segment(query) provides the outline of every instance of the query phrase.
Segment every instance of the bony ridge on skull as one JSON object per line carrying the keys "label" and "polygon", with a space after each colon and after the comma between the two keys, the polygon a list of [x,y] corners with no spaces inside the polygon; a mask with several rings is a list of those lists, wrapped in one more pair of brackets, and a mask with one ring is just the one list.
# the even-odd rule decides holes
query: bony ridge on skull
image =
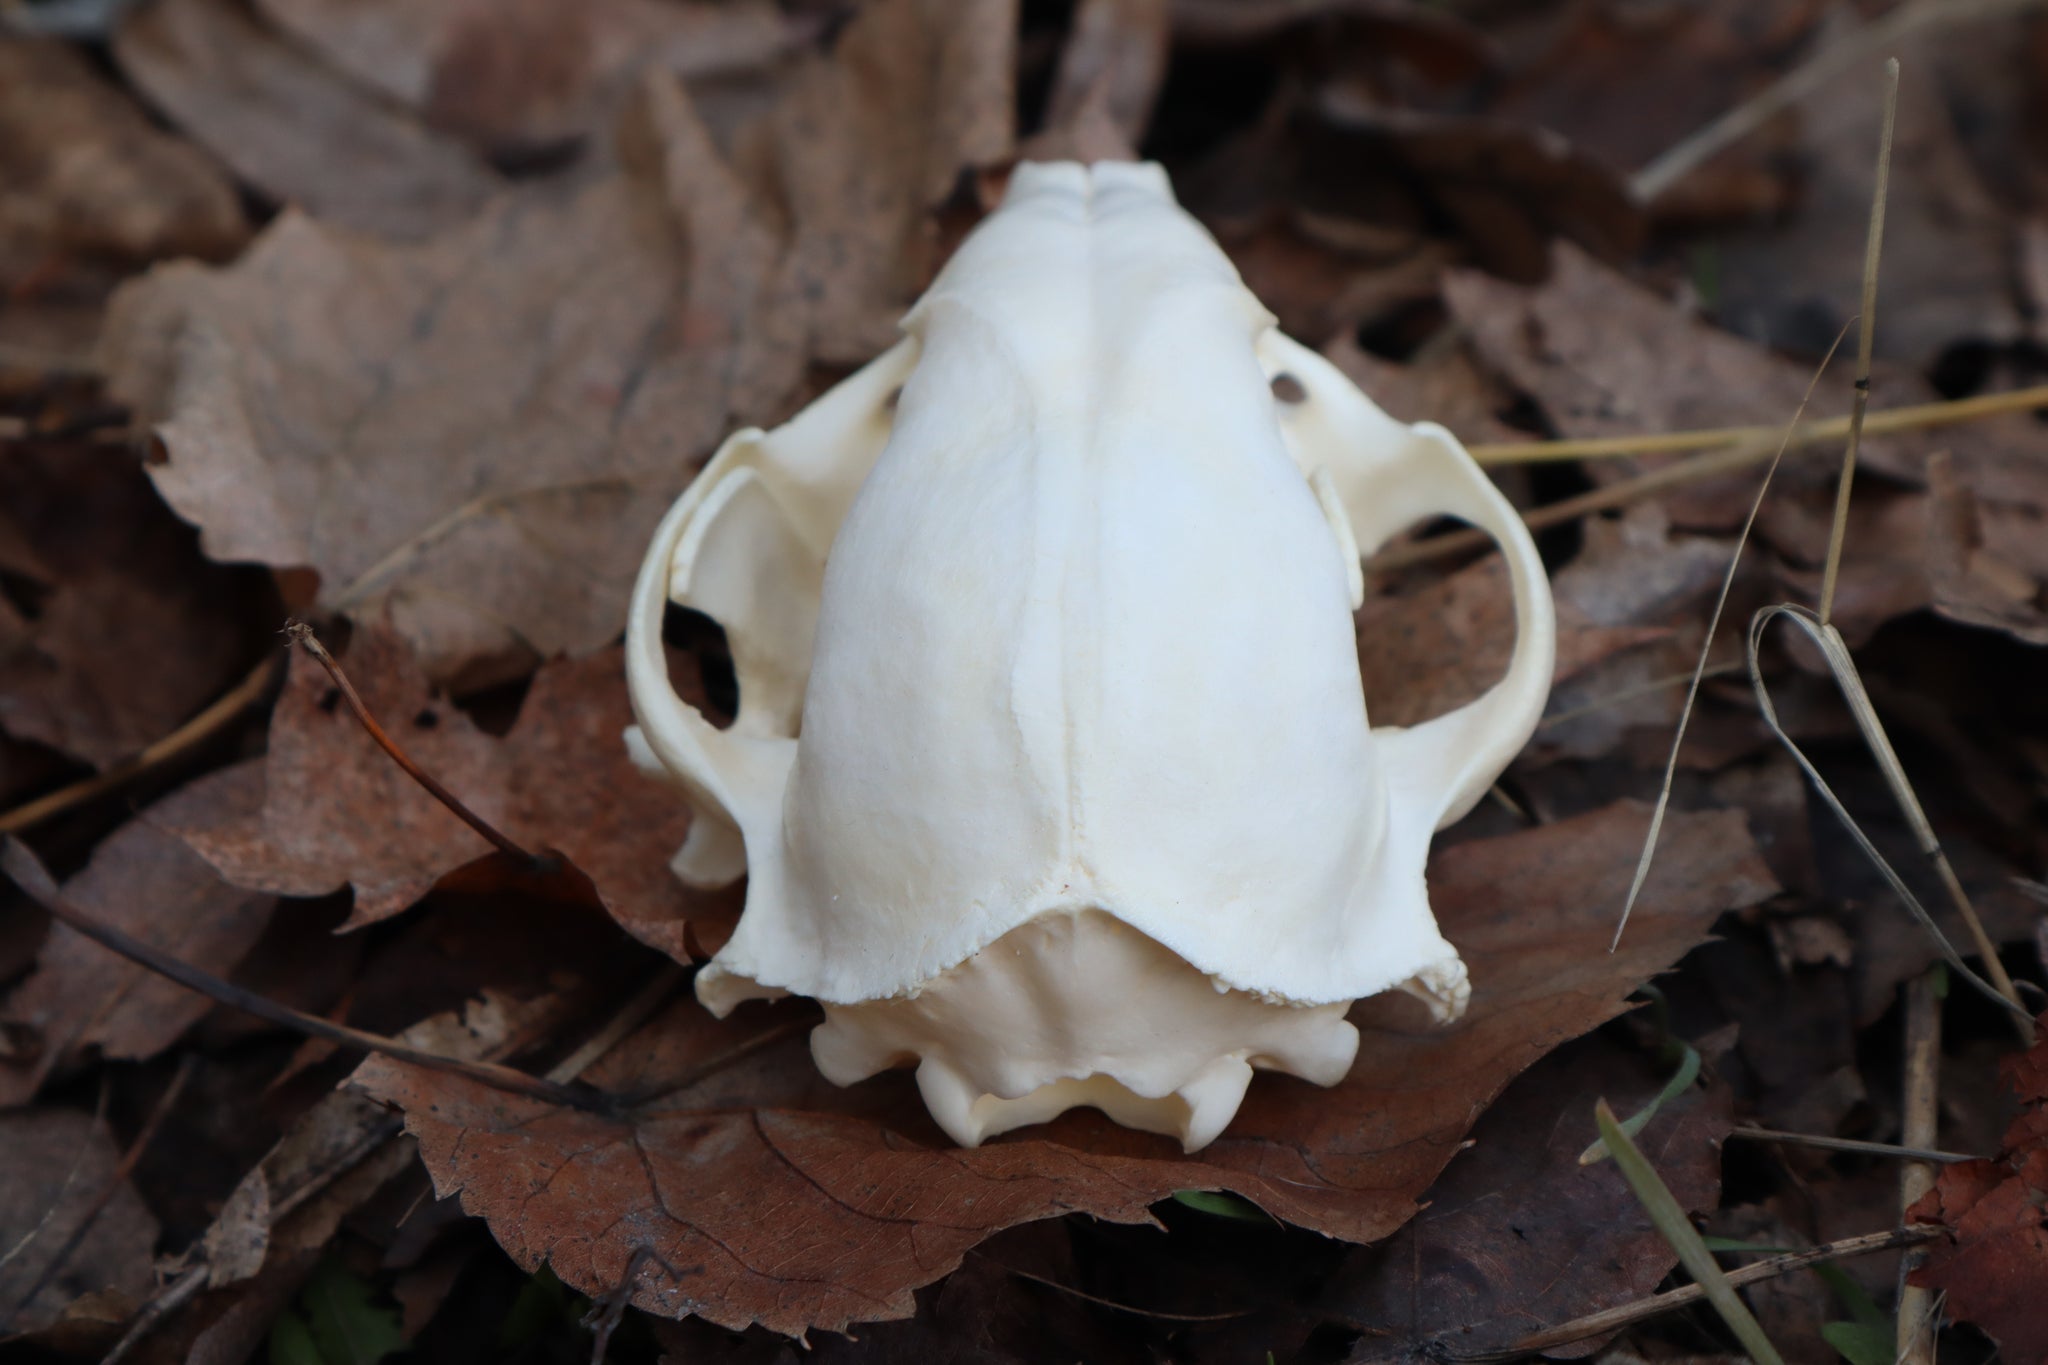
{"label": "bony ridge on skull", "polygon": [[[627,642],[635,757],[680,788],[695,817],[673,867],[693,887],[750,879],[738,929],[696,978],[699,999],[720,1016],[748,998],[810,995],[826,1010],[811,1047],[823,1074],[841,1085],[911,1063],[933,1118],[963,1145],[1085,1105],[1199,1149],[1225,1129],[1258,1068],[1336,1084],[1359,1046],[1349,1004],[1388,989],[1411,992],[1447,1021],[1466,1006],[1465,968],[1434,922],[1423,877],[1430,835],[1468,810],[1531,735],[1548,693],[1556,629],[1546,578],[1521,518],[1442,427],[1393,421],[1318,354],[1285,337],[1153,164],[1022,164],[1001,206],[968,238],[903,324],[903,340],[778,429],[735,432],[672,508],[653,539],[634,591]],[[1439,515],[1467,520],[1499,541],[1510,571],[1518,634],[1506,676],[1469,705],[1408,729],[1368,728],[1351,614],[1364,595],[1361,560],[1403,527]],[[677,697],[667,677],[660,631],[668,602],[702,610],[726,629],[741,693],[737,719],[721,730]]]}

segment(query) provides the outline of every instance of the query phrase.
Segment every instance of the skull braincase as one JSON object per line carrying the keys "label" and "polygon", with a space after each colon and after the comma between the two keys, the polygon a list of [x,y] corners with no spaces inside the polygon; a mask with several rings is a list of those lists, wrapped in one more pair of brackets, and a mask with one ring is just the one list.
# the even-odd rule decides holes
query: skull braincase
{"label": "skull braincase", "polygon": [[[1431,916],[1422,874],[1430,832],[1464,811],[1526,740],[1547,694],[1552,634],[1548,591],[1519,518],[1442,429],[1392,422],[1319,357],[1282,336],[1211,238],[1179,208],[1156,165],[1019,166],[1004,205],[967,240],[905,322],[906,340],[781,429],[735,434],[669,514],[636,590],[628,660],[643,758],[678,781],[699,815],[677,871],[698,884],[750,877],[740,926],[698,979],[699,996],[721,1013],[744,998],[796,992],[827,1005],[815,1051],[834,1080],[914,1059],[932,1112],[962,1142],[1085,1103],[1199,1146],[1228,1121],[1254,1065],[1335,1081],[1357,1045],[1342,1007],[1393,986],[1420,993],[1443,1016],[1463,1007],[1464,972]],[[1508,550],[1520,629],[1510,674],[1479,702],[1408,731],[1368,730],[1351,611],[1361,589],[1358,557],[1419,516],[1458,514],[1492,531]],[[676,701],[661,669],[660,612],[669,599],[706,611],[727,628],[741,689],[741,716],[722,732]]]}

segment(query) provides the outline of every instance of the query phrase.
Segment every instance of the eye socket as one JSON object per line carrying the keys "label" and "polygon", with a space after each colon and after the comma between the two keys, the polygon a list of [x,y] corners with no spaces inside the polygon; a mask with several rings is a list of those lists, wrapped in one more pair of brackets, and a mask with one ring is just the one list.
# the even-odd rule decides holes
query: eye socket
{"label": "eye socket", "polygon": [[1272,376],[1270,383],[1271,390],[1276,400],[1284,404],[1298,405],[1306,401],[1308,396],[1306,388],[1296,377],[1289,373],[1281,372]]}

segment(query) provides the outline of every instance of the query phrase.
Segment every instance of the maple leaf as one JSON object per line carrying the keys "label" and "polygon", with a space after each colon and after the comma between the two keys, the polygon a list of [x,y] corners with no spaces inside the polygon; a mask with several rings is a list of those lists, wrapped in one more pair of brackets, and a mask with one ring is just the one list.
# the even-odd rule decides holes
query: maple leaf
{"label": "maple leaf", "polygon": [[2000,1344],[2001,1358],[2015,1365],[2035,1365],[2048,1360],[2048,1311],[2044,1311],[2042,1288],[2048,1281],[2048,1133],[2048,1014],[2036,1021],[2037,1040],[2028,1051],[2005,1057],[1999,1070],[2020,1106],[1997,1158],[1944,1165],[1932,1190],[1907,1211],[1908,1222],[1938,1222],[1950,1230],[1951,1241],[1936,1245],[1910,1277],[1911,1284],[1944,1292],[1949,1314],[1977,1324]]}
{"label": "maple leaf", "polygon": [[634,1302],[668,1316],[695,1314],[736,1329],[754,1321],[788,1334],[910,1314],[913,1290],[950,1272],[975,1243],[1008,1226],[1077,1211],[1120,1223],[1148,1220],[1147,1206],[1181,1189],[1232,1190],[1286,1221],[1359,1243],[1384,1237],[1406,1222],[1479,1113],[1514,1075],[1553,1047],[1617,1014],[1635,985],[1691,948],[1722,909],[1757,902],[1774,890],[1737,813],[1681,814],[1669,819],[1647,902],[1616,954],[1606,944],[1648,821],[1645,808],[1625,802],[1568,822],[1446,849],[1431,865],[1432,902],[1473,973],[1473,1007],[1455,1028],[1430,1030],[1412,1001],[1380,996],[1353,1011],[1365,1039],[1351,1076],[1331,1091],[1276,1077],[1257,1082],[1232,1128],[1196,1157],[1085,1110],[970,1151],[949,1146],[925,1113],[908,1073],[896,1072],[842,1091],[821,1079],[797,1036],[816,1016],[806,1002],[747,1007],[719,1022],[691,1001],[680,1002],[612,1051],[585,1079],[615,1094],[661,1092],[625,1117],[563,1111],[378,1058],[358,1069],[355,1084],[402,1109],[441,1194],[458,1193],[524,1267],[547,1262],[566,1283],[597,1296],[614,1290],[640,1248],[650,1249]]}

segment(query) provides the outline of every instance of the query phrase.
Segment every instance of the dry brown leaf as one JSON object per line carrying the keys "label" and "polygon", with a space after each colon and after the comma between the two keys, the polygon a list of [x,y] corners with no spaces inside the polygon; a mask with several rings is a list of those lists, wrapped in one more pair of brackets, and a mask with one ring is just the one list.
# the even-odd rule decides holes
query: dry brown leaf
{"label": "dry brown leaf", "polygon": [[947,198],[963,169],[996,163],[1010,153],[1014,139],[1016,0],[963,5],[950,0],[881,0],[862,9],[828,56],[814,55],[800,65],[765,124],[776,159],[775,182],[792,222],[792,265],[810,316],[810,350],[817,359],[836,366],[863,363],[895,341],[897,319],[935,271],[937,236],[927,211]]}
{"label": "dry brown leaf", "polygon": [[201,560],[190,529],[168,514],[128,452],[98,443],[17,442],[0,445],[0,522],[11,531],[8,570],[30,585],[18,609],[0,595],[0,727],[100,767],[128,757],[167,733],[226,688],[251,661],[252,642],[242,622],[253,615],[249,580]]}
{"label": "dry brown leaf", "polygon": [[419,246],[393,246],[334,231],[296,213],[285,214],[232,270],[164,266],[115,297],[103,358],[113,392],[156,428],[164,458],[150,470],[167,501],[202,529],[210,556],[318,570],[322,607],[360,613],[388,610],[439,680],[472,685],[519,675],[556,652],[585,653],[615,638],[647,534],[691,467],[727,430],[737,400],[757,419],[769,393],[779,405],[800,372],[802,352],[772,343],[788,296],[721,163],[673,90],[649,177],[610,175],[579,189],[542,184],[495,200],[474,221]]}
{"label": "dry brown leaf", "polygon": [[[1473,1150],[1458,1157],[1430,1190],[1429,1207],[1386,1243],[1352,1255],[1320,1298],[1327,1313],[1366,1334],[1349,1360],[1414,1359],[1497,1351],[1530,1332],[1652,1293],[1677,1259],[1612,1161],[1582,1166],[1578,1158],[1598,1136],[1592,1117],[1595,1102],[1604,1097],[1620,1113],[1633,1113],[1651,1101],[1664,1082],[1645,1057],[1593,1036],[1551,1054],[1515,1082],[1473,1129]],[[1662,1107],[1637,1141],[1685,1210],[1708,1210],[1719,1201],[1721,1142],[1732,1125],[1731,1093],[1720,1087],[1688,1092]],[[1595,1340],[1545,1354],[1575,1356],[1592,1352]]]}
{"label": "dry brown leaf", "polygon": [[[2012,271],[2018,227],[1977,178],[1929,71],[1908,56],[1900,87],[1890,178],[1875,342],[1877,353],[1924,371],[1955,343],[2004,343],[2022,335]],[[1888,48],[1842,70],[1800,103],[1798,211],[1761,230],[1730,235],[1718,243],[1716,315],[1733,329],[1775,345],[1818,355],[1859,308],[1865,231],[1871,204],[1884,88],[1881,65]],[[1855,40],[1853,12],[1835,8],[1821,38],[1825,44]],[[2016,16],[2001,23],[1982,22],[2012,35]]]}
{"label": "dry brown leaf", "polygon": [[[51,1267],[113,1180],[120,1155],[111,1134],[89,1114],[67,1109],[37,1109],[0,1114],[0,1150],[6,1153],[7,1178],[0,1181],[0,1332],[25,1332],[49,1325],[80,1296],[112,1289],[132,1299],[142,1297],[152,1286],[152,1253],[159,1225],[124,1179],[61,1266]],[[32,1299],[27,1296],[48,1273],[48,1282]]]}
{"label": "dry brown leaf", "polygon": [[498,186],[497,176],[465,148],[374,99],[259,23],[239,0],[165,0],[130,10],[115,34],[114,52],[125,74],[170,118],[265,195],[340,225],[401,238],[419,238],[470,216]]}
{"label": "dry brown leaf", "polygon": [[[244,764],[207,775],[159,802],[100,843],[86,867],[64,884],[65,895],[81,909],[201,970],[225,976],[252,947],[270,920],[274,898],[231,888],[167,826],[254,813],[262,793],[256,767]],[[97,1046],[110,1059],[150,1058],[170,1047],[213,1007],[211,1001],[148,971],[62,925],[53,925],[34,972],[8,996],[0,1017],[32,1032],[39,1045],[28,1065],[0,1064],[0,1105],[27,1101],[49,1075],[86,1047]]]}
{"label": "dry brown leaf", "polygon": [[1085,0],[1076,10],[1049,98],[1045,122],[1053,128],[1073,124],[1084,112],[1084,107],[1094,99],[1127,144],[1134,147],[1142,141],[1168,65],[1170,0]]}
{"label": "dry brown leaf", "polygon": [[[1486,108],[1496,118],[1553,129],[1619,172],[1635,171],[1744,100],[1800,55],[1825,0],[1705,0],[1680,6],[1653,7],[1589,4],[1567,10],[1556,39],[1513,75]],[[1796,119],[1775,122],[1698,167],[1657,196],[1651,210],[1664,220],[1763,218],[1785,208],[1791,192],[1781,162]]]}
{"label": "dry brown leaf", "polygon": [[8,189],[0,199],[0,283],[12,284],[30,271],[46,277],[53,261],[69,257],[108,258],[130,265],[180,253],[219,259],[234,252],[249,232],[234,190],[219,168],[196,148],[153,127],[137,104],[95,73],[80,55],[62,42],[0,33],[0,180]]}
{"label": "dry brown leaf", "polygon": [[1117,1128],[1089,1110],[971,1151],[945,1144],[901,1071],[842,1091],[821,1080],[796,1034],[721,1067],[721,1053],[814,1018],[807,1003],[745,1007],[722,1023],[685,1000],[610,1053],[585,1079],[613,1092],[681,1086],[625,1120],[551,1109],[377,1058],[356,1077],[373,1096],[401,1105],[442,1194],[458,1192],[524,1267],[546,1262],[569,1284],[596,1295],[614,1290],[636,1248],[650,1247],[635,1302],[669,1316],[693,1313],[735,1328],[756,1321],[787,1334],[909,1314],[912,1290],[953,1270],[966,1250],[1000,1228],[1075,1211],[1125,1223],[1147,1219],[1146,1206],[1181,1188],[1232,1189],[1288,1221],[1355,1242],[1375,1241],[1405,1223],[1477,1114],[1513,1075],[1555,1046],[1619,1012],[1627,992],[1697,943],[1720,910],[1757,901],[1775,890],[1735,812],[1671,816],[1649,892],[1617,954],[1606,946],[1648,820],[1645,807],[1624,803],[1564,824],[1446,849],[1431,865],[1432,896],[1448,936],[1461,947],[1474,978],[1473,1009],[1454,1029],[1429,1030],[1412,1002],[1383,996],[1356,1009],[1365,1041],[1351,1077],[1330,1092],[1277,1077],[1258,1081],[1232,1129],[1197,1157],[1184,1157],[1165,1139]]}
{"label": "dry brown leaf", "polygon": [[[1442,425],[1467,444],[1527,440],[1527,435],[1503,423],[1498,415],[1510,407],[1514,396],[1480,366],[1464,346],[1434,347],[1405,363],[1395,363],[1365,351],[1352,336],[1340,334],[1323,347],[1323,354],[1390,415],[1407,422],[1429,421]],[[1496,467],[1488,472],[1499,482],[1513,476],[1510,468]]]}
{"label": "dry brown leaf", "polygon": [[[687,830],[688,816],[670,789],[638,772],[627,759],[622,733],[631,720],[619,650],[547,665],[536,675],[511,732],[501,741],[482,732],[464,712],[436,698],[401,641],[384,629],[358,628],[343,663],[367,705],[412,757],[483,816],[531,849],[556,848],[584,873],[621,923],[679,956],[686,894],[666,868]],[[221,818],[165,821],[237,886],[308,897],[351,885],[357,897],[349,925],[368,924],[400,912],[449,874],[489,852],[488,846],[384,755],[345,706],[318,664],[300,654],[273,717],[259,808]]]}
{"label": "dry brown leaf", "polygon": [[[1375,725],[1411,726],[1470,702],[1505,675],[1514,640],[1515,618],[1504,559],[1494,555],[1399,596],[1370,594],[1354,620],[1369,713]],[[1557,600],[1557,656],[1554,681],[1565,682],[1612,654],[1671,635],[1664,626],[1598,623],[1567,596]]]}
{"label": "dry brown leaf", "polygon": [[2037,477],[2034,499],[2023,503],[1979,497],[1954,459],[1945,453],[1936,455],[1928,465],[1931,496],[1927,512],[1927,565],[1936,610],[1968,624],[1995,628],[2033,645],[2048,644],[2048,477]]}
{"label": "dry brown leaf", "polygon": [[[1909,1282],[1945,1293],[1948,1313],[1981,1326],[2000,1346],[2000,1358],[2018,1365],[2037,1365],[2048,1360],[2048,1313],[2044,1313],[2040,1289],[2048,1280],[2048,1151],[2048,1041],[2037,1041],[2028,1052],[2006,1057],[1999,1068],[2020,1108],[2007,1131],[2000,1157],[1942,1167],[1934,1188],[1908,1211],[1908,1220],[1940,1223],[1949,1229],[1953,1241],[1935,1246]],[[2037,1038],[2048,1038],[2048,1014],[2037,1022]]]}
{"label": "dry brown leaf", "polygon": [[492,153],[516,156],[599,134],[638,71],[652,67],[691,77],[749,71],[771,63],[786,51],[801,31],[764,0],[711,4],[655,0],[515,0],[256,0],[260,12],[348,77],[421,114],[429,126],[461,136]]}
{"label": "dry brown leaf", "polygon": [[1447,219],[1477,265],[1502,277],[1532,282],[1544,277],[1552,239],[1563,238],[1607,259],[1627,256],[1642,242],[1643,216],[1614,172],[1584,155],[1558,134],[1501,120],[1377,106],[1332,93],[1298,114],[1287,132],[1299,161],[1292,199],[1311,211],[1368,223],[1381,221],[1387,199],[1419,196],[1424,216]]}
{"label": "dry brown leaf", "polygon": [[[1451,271],[1445,282],[1445,302],[1487,364],[1538,401],[1560,435],[1572,438],[1631,436],[1731,425],[1791,423],[1812,376],[1812,367],[1785,360],[1718,328],[1560,242],[1547,284],[1528,290],[1469,271]],[[1748,512],[1761,473],[1744,471],[1660,494],[1675,524],[1696,529],[1733,530]],[[1847,367],[1837,365],[1822,377],[1806,414],[1809,419],[1847,412],[1851,381]],[[1780,496],[1821,483],[1831,471],[1826,460],[1788,459],[1775,485]],[[1588,461],[1588,473],[1607,482],[1663,465],[1673,456]],[[1881,460],[1889,443],[1872,439],[1866,447]]]}
{"label": "dry brown leaf", "polygon": [[[387,1109],[346,1090],[330,1093],[296,1119],[280,1139],[240,1181],[186,1261],[206,1274],[206,1288],[152,1339],[162,1358],[197,1365],[243,1365],[264,1342],[274,1321],[318,1263],[344,1221],[395,1180],[415,1177],[414,1149]],[[471,1060],[496,1054],[552,1011],[559,1002],[545,995],[523,1004],[487,993],[457,1014],[438,1017],[404,1031],[407,1043]]]}

